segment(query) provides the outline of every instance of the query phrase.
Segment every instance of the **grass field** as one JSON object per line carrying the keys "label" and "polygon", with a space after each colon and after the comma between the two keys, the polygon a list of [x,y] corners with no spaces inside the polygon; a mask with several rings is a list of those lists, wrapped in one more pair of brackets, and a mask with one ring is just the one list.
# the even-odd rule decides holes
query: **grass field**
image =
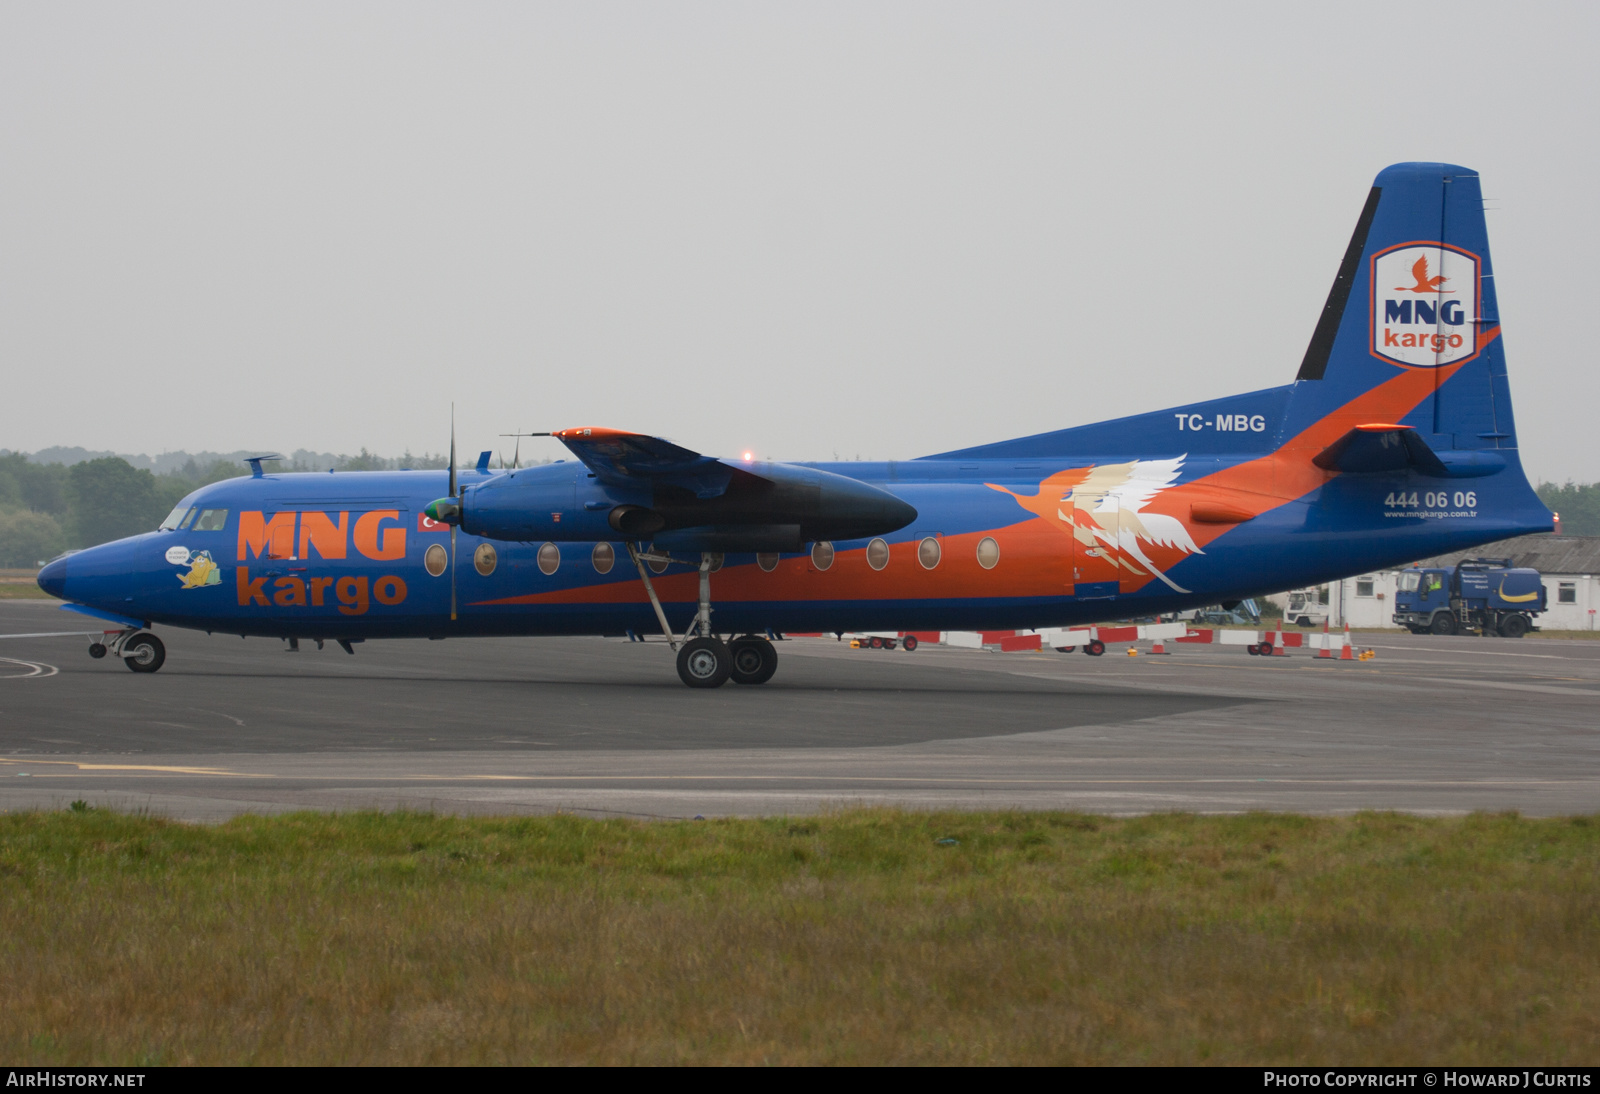
{"label": "grass field", "polygon": [[37,571],[30,569],[8,569],[0,568],[0,599],[25,599],[48,598],[47,594],[37,585]]}
{"label": "grass field", "polygon": [[641,823],[570,818],[462,819],[410,814],[297,815],[197,826],[90,811],[0,815],[0,1057],[20,1063],[803,1063],[1594,1063],[1600,1024],[1600,822],[1571,819],[1164,815],[1120,820],[1065,814],[930,814],[859,810],[811,818]]}

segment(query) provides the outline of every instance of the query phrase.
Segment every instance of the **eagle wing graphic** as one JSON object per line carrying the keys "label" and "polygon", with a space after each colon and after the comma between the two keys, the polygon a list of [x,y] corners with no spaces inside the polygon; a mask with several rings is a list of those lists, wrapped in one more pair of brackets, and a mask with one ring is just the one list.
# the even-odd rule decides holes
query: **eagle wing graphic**
{"label": "eagle wing graphic", "polygon": [[[1139,460],[1093,468],[1087,479],[1061,499],[1071,512],[1059,511],[1059,516],[1070,523],[1079,542],[1113,548],[1116,563],[1136,573],[1141,572],[1128,559],[1138,562],[1144,569],[1177,592],[1190,592],[1174,582],[1150,559],[1141,543],[1181,551],[1185,555],[1203,553],[1181,521],[1166,514],[1142,512],[1145,505],[1163,490],[1175,483],[1187,455],[1165,460]],[[1115,506],[1106,503],[1111,497],[1117,501]]]}
{"label": "eagle wing graphic", "polygon": [[1153,575],[1178,593],[1190,592],[1173,582],[1148,555],[1149,550],[1179,552],[1180,558],[1203,553],[1181,520],[1166,514],[1143,511],[1145,506],[1179,478],[1187,454],[1169,460],[1145,460],[1062,470],[1041,481],[1038,494],[1022,495],[1001,484],[987,483],[987,487],[1010,496],[1022,507],[1058,530],[1073,537],[1085,550],[1093,550],[1116,566],[1138,576]]}

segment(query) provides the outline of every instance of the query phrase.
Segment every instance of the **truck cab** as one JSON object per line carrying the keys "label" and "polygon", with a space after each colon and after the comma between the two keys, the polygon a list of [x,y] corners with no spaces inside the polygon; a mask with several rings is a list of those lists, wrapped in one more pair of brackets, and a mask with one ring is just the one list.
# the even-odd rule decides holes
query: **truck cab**
{"label": "truck cab", "polygon": [[1321,626],[1328,621],[1328,608],[1326,602],[1326,591],[1314,588],[1301,590],[1295,590],[1288,593],[1284,614],[1284,621],[1303,627]]}
{"label": "truck cab", "polygon": [[1546,593],[1538,570],[1511,567],[1511,559],[1469,559],[1449,568],[1414,567],[1399,574],[1393,621],[1416,633],[1497,635],[1519,638],[1535,628],[1534,617],[1546,610]]}

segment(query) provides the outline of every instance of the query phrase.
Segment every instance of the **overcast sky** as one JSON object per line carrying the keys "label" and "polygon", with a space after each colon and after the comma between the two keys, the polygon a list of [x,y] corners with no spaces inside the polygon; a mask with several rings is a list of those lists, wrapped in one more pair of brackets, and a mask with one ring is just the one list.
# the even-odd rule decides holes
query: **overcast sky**
{"label": "overcast sky", "polygon": [[1600,253],[1599,4],[1427,4],[637,3],[18,3],[0,2],[0,448],[71,445],[118,450],[443,450],[454,399],[463,453],[497,445],[497,433],[600,424],[659,433],[706,452],[786,458],[903,458],[1291,381],[1374,174],[1396,160],[1456,161],[1482,172],[1521,444],[1531,477],[1600,480],[1594,293],[1582,269]]}

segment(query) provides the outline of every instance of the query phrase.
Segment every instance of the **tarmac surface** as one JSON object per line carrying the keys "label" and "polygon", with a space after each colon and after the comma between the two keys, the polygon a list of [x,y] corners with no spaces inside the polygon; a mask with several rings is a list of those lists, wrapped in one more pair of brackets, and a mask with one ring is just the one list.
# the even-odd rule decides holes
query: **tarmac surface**
{"label": "tarmac surface", "polygon": [[[828,638],[782,642],[780,671],[768,685],[693,692],[679,684],[667,645],[578,638],[365,642],[352,658],[334,645],[289,654],[282,643],[157,628],[169,655],[159,674],[131,674],[117,658],[89,659],[86,638],[0,638],[0,809],[62,808],[72,801],[196,820],[300,809],[410,808],[455,813],[569,812],[637,817],[799,813],[865,803],[924,808],[1049,808],[1102,812],[1395,809],[1425,813],[1513,810],[1536,815],[1600,810],[1600,641],[1356,635],[1378,655],[1369,662],[1316,661],[1307,650],[1265,660],[1236,647],[1171,645],[1172,656],[981,652],[924,645],[918,652],[853,650]],[[0,635],[78,629],[83,624],[50,601],[0,600]]]}

